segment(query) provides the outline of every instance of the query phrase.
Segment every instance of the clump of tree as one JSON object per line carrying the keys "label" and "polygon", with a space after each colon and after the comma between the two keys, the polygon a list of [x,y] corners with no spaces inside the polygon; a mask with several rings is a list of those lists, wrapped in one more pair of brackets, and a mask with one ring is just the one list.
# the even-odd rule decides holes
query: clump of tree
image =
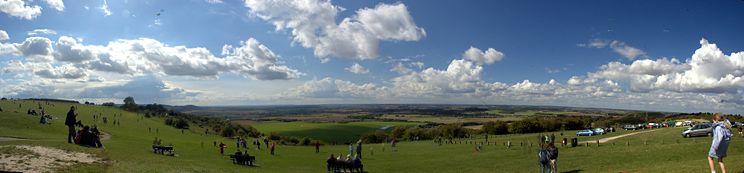
{"label": "clump of tree", "polygon": [[385,132],[381,131],[373,131],[375,132],[370,132],[363,135],[362,136],[361,138],[364,143],[379,143],[388,142],[385,140],[388,140],[388,136]]}
{"label": "clump of tree", "polygon": [[214,126],[213,128],[215,131],[219,131],[221,136],[226,137],[244,136],[248,136],[256,138],[260,136],[261,136],[261,134],[258,130],[251,126],[247,126],[235,124],[227,122]]}
{"label": "clump of tree", "polygon": [[138,111],[138,107],[133,97],[129,96],[130,97],[126,97],[123,101],[124,103],[121,108],[127,111],[133,112],[137,112]]}
{"label": "clump of tree", "polygon": [[492,122],[487,122],[483,124],[482,128],[481,128],[484,133],[496,135],[507,134],[509,133],[509,125],[507,122],[501,121],[490,121]]}
{"label": "clump of tree", "polygon": [[187,129],[189,128],[189,124],[185,119],[178,117],[169,117],[165,119],[165,124],[179,129]]}
{"label": "clump of tree", "polygon": [[100,105],[104,106],[108,106],[111,107],[115,106],[115,103],[111,102],[105,102]]}

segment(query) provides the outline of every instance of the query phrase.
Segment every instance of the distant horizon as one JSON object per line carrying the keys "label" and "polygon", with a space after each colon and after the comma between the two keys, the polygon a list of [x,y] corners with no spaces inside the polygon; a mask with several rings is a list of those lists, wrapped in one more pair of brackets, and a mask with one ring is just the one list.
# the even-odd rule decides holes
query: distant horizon
{"label": "distant horizon", "polygon": [[[602,107],[592,107],[570,106],[541,105],[505,104],[461,104],[439,103],[428,103],[430,104],[422,103],[373,103],[351,104],[334,103],[320,104],[267,104],[245,105],[197,105],[191,104],[179,105],[155,103],[141,103],[137,102],[135,97],[135,102],[139,105],[156,104],[160,105],[173,106],[192,106],[209,108],[230,107],[248,107],[271,106],[321,106],[344,105],[438,105],[461,106],[513,106],[536,107],[546,107],[569,108],[596,109],[621,110],[619,111],[647,112],[672,113],[693,113],[704,112],[706,111],[688,112],[674,111],[652,110],[621,109],[616,108]],[[58,98],[7,98],[10,99],[51,99],[72,101],[76,101],[82,104],[87,100],[81,100]],[[123,105],[123,102],[112,102],[116,105]],[[99,105],[107,102],[93,102],[94,104]],[[741,114],[739,113],[729,113],[723,112],[729,114]],[[716,113],[714,112],[707,112],[710,113]]]}

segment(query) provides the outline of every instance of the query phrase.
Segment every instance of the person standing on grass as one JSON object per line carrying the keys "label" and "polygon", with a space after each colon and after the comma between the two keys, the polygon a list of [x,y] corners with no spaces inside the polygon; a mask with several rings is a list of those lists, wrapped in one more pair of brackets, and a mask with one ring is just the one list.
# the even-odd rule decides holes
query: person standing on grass
{"label": "person standing on grass", "polygon": [[548,144],[547,152],[548,151],[549,164],[551,172],[549,173],[557,173],[557,166],[558,148],[556,147],[555,146],[552,142]]}
{"label": "person standing on grass", "polygon": [[716,173],[715,168],[714,159],[716,159],[719,164],[722,173],[726,173],[725,166],[723,160],[727,153],[727,149],[732,135],[730,131],[731,123],[723,117],[722,113],[717,113],[713,115],[713,137],[711,146],[708,155],[708,160],[710,169],[712,173]]}
{"label": "person standing on grass", "polygon": [[547,144],[541,144],[538,152],[538,156],[539,172],[542,173],[551,173],[551,169],[549,165],[550,160],[549,160],[547,148]]}
{"label": "person standing on grass", "polygon": [[65,124],[68,128],[68,143],[72,143],[72,141],[75,137],[76,134],[75,129],[75,123],[77,122],[76,117],[77,115],[75,111],[77,109],[73,106],[72,105],[70,109],[68,112],[66,117]]}
{"label": "person standing on grass", "polygon": [[738,128],[738,134],[742,137],[744,137],[744,132],[743,134],[744,128],[740,126]]}
{"label": "person standing on grass", "polygon": [[226,144],[225,144],[221,142],[220,142],[219,146],[220,150],[220,154],[223,155],[224,155],[224,149],[226,148]]}
{"label": "person standing on grass", "polygon": [[360,139],[357,143],[356,154],[357,152],[357,158],[360,158],[361,160],[362,156],[362,142]]}
{"label": "person standing on grass", "polygon": [[353,145],[350,141],[349,144],[348,152],[349,154],[347,155],[353,155],[354,150]]}
{"label": "person standing on grass", "polygon": [[270,147],[271,153],[270,151],[271,155],[274,155],[275,154],[276,142],[272,142],[271,145],[271,149]]}
{"label": "person standing on grass", "polygon": [[320,146],[319,141],[316,141],[315,145],[316,153],[319,153],[320,150],[319,149]]}

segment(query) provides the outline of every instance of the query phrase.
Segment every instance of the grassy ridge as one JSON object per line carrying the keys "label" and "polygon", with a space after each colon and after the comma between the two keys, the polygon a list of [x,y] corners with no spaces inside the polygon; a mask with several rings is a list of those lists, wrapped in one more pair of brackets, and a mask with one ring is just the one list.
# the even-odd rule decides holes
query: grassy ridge
{"label": "grassy ridge", "polygon": [[[104,141],[105,149],[93,149],[67,144],[65,139],[66,129],[63,125],[63,116],[72,104],[54,102],[54,106],[41,104],[56,117],[52,125],[38,125],[38,118],[25,114],[27,109],[37,106],[38,102],[26,101],[21,102],[22,108],[18,109],[18,102],[0,101],[0,106],[5,111],[0,113],[0,136],[7,136],[27,138],[31,140],[0,142],[0,146],[21,144],[40,145],[91,153],[109,160],[104,163],[68,168],[59,171],[66,172],[279,172],[322,172],[324,168],[324,160],[330,154],[347,154],[348,146],[323,146],[320,153],[316,154],[313,147],[295,146],[278,146],[277,155],[271,157],[266,149],[260,150],[251,147],[250,154],[258,156],[258,167],[251,167],[232,165],[226,156],[219,155],[217,148],[212,146],[212,141],[223,142],[229,145],[228,152],[235,152],[234,140],[203,134],[204,130],[196,127],[183,133],[179,130],[164,125],[163,120],[158,118],[144,118],[134,113],[124,112],[118,109],[98,106],[78,105],[81,120],[88,125],[92,121],[92,114],[102,113],[110,118],[115,114],[122,114],[120,127],[109,124],[97,123],[102,130],[112,136],[110,140]],[[364,158],[365,170],[371,172],[537,172],[536,146],[518,146],[519,142],[536,141],[537,134],[525,134],[523,135],[508,135],[490,136],[489,140],[497,145],[485,145],[482,152],[475,152],[474,145],[468,144],[448,144],[440,146],[431,141],[401,142],[396,153],[391,151],[388,145],[383,153],[383,144],[369,144],[364,146]],[[560,148],[559,167],[561,171],[604,172],[636,171],[641,172],[707,172],[707,162],[705,158],[710,142],[708,136],[689,139],[681,138],[680,133],[684,128],[665,128],[660,130],[618,139],[597,147],[593,143],[590,147]],[[300,134],[317,128],[336,127],[332,124],[280,123],[268,123],[255,126],[262,130],[301,135],[318,135],[330,137],[344,134],[317,131],[312,134]],[[744,138],[736,137],[730,146],[727,161],[729,171],[741,171],[744,166]],[[150,153],[150,144],[155,137],[160,137],[166,142],[175,145],[179,157],[169,157]],[[600,136],[580,137],[581,141],[590,141],[629,132],[622,131],[618,133]],[[368,126],[370,130],[389,123],[380,123],[364,122],[360,124],[351,123],[347,125]],[[507,140],[514,141],[515,146],[508,148],[502,145]],[[565,135],[572,136],[574,131],[566,131]],[[347,129],[334,129],[333,131],[347,131]],[[148,132],[148,127],[152,128],[152,132]],[[484,141],[480,135],[478,141]],[[352,129],[365,129],[356,127]]]}

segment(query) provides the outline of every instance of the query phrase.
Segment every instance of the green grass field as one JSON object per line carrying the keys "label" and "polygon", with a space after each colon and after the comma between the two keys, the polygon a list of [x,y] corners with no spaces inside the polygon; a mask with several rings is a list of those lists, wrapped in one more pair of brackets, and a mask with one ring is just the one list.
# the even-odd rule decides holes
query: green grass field
{"label": "green grass field", "polygon": [[363,121],[362,122],[336,123],[322,123],[300,122],[265,122],[252,124],[253,126],[262,132],[267,133],[275,132],[283,136],[291,136],[300,138],[305,137],[309,137],[313,139],[318,139],[330,143],[334,142],[338,143],[355,142],[359,139],[359,136],[365,133],[377,130],[383,130],[382,128],[387,126],[391,127],[384,130],[391,131],[393,126],[413,126],[421,123],[397,122]]}
{"label": "green grass field", "polygon": [[[0,106],[4,111],[0,113],[0,136],[24,138],[29,140],[0,142],[0,145],[39,145],[94,154],[105,159],[103,163],[90,164],[61,168],[59,172],[276,172],[324,172],[324,160],[331,154],[344,154],[348,152],[348,146],[321,146],[321,152],[316,154],[313,147],[297,146],[277,146],[277,155],[271,156],[266,149],[260,150],[251,147],[250,154],[257,156],[258,166],[252,167],[233,165],[227,157],[219,154],[217,148],[212,146],[213,141],[228,143],[227,152],[235,152],[234,140],[210,135],[203,135],[204,130],[196,127],[185,132],[164,125],[163,120],[156,118],[144,118],[134,113],[124,112],[118,109],[98,106],[78,105],[80,118],[85,124],[92,124],[92,115],[100,113],[110,118],[115,114],[123,113],[121,127],[108,124],[96,123],[106,133],[111,134],[111,139],[104,141],[105,149],[87,148],[65,143],[66,129],[63,125],[63,116],[71,104],[65,103],[41,104],[56,117],[52,125],[39,125],[37,117],[26,115],[26,109],[38,107],[37,102],[27,101],[20,102],[0,101]],[[383,153],[383,144],[365,144],[364,149],[364,163],[366,172],[537,172],[536,146],[528,147],[526,141],[536,141],[537,134],[489,136],[489,141],[497,143],[483,146],[482,152],[476,152],[473,144],[447,144],[440,146],[430,141],[400,142],[396,152],[392,152],[388,145]],[[684,128],[664,128],[656,131],[621,138],[599,146],[595,144],[574,148],[560,148],[559,165],[560,172],[708,172],[706,156],[711,139],[707,137],[684,139],[679,134]],[[386,122],[361,122],[345,124],[281,123],[256,124],[257,128],[265,132],[274,131],[287,135],[312,136],[329,139],[334,138],[349,139],[345,131],[355,134],[390,124]],[[744,138],[736,137],[730,146],[726,161],[729,171],[741,172],[744,168]],[[155,136],[175,146],[178,158],[153,154],[150,147]],[[616,133],[599,136],[580,137],[580,141],[593,141],[601,138],[628,133],[624,130]],[[515,146],[508,148],[502,145],[507,140],[514,141]],[[576,131],[566,131],[565,135],[570,136]],[[519,146],[519,142],[523,142],[524,146]],[[148,133],[148,127],[153,129]]]}

